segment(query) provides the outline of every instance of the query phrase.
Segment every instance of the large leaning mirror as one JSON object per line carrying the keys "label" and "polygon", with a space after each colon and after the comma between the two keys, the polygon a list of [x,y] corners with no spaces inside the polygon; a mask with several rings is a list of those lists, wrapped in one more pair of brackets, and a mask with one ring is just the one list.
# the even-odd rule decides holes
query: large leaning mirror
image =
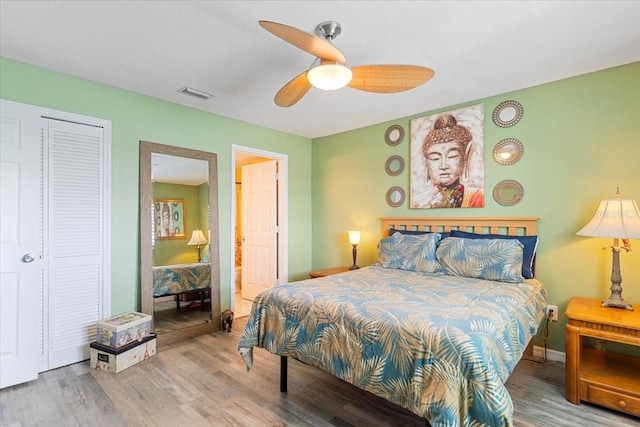
{"label": "large leaning mirror", "polygon": [[215,331],[220,329],[220,288],[217,154],[148,142],[140,140],[140,198],[141,312],[153,315],[154,327],[159,346]]}

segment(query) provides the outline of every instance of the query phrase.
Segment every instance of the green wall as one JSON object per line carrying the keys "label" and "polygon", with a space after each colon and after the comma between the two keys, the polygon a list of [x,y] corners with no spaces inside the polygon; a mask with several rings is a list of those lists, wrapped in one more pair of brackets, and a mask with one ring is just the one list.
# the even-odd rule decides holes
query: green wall
{"label": "green wall", "polygon": [[[464,104],[421,113],[389,122],[313,140],[313,269],[351,264],[352,256],[346,230],[361,229],[362,242],[358,247],[358,262],[360,266],[376,263],[380,231],[379,218],[385,216],[535,216],[540,218],[538,230],[540,241],[537,262],[537,277],[547,286],[549,303],[558,305],[562,314],[572,296],[606,298],[609,294],[612,255],[610,250],[602,250],[602,246],[612,244],[612,240],[576,236],[576,232],[588,222],[601,199],[613,197],[619,185],[623,197],[640,201],[640,62],[480,100],[471,100]],[[408,200],[401,208],[391,208],[386,204],[385,195],[388,188],[395,185],[403,186],[409,197],[409,119],[483,102],[485,110],[485,208],[465,209],[408,209]],[[632,241],[633,251],[621,254],[623,296],[629,301],[640,303],[640,241]],[[497,165],[491,157],[493,146],[503,138],[517,138],[524,144],[524,155],[518,163],[508,166]],[[492,199],[492,188],[503,179],[516,179],[524,186],[524,198],[519,204],[509,207],[500,206]],[[523,119],[512,128],[500,128],[492,123],[493,108],[509,98],[520,102],[524,109]],[[552,349],[564,352],[564,318],[561,314],[561,321],[551,325],[549,344]],[[385,159],[394,154],[402,155],[406,162],[405,172],[392,178],[384,172]],[[384,132],[391,124],[400,124],[405,130],[405,139],[398,146],[388,146],[384,140]],[[543,345],[541,335],[535,345]]]}
{"label": "green wall", "polygon": [[141,140],[217,153],[218,164],[220,233],[221,307],[229,307],[234,278],[232,272],[231,191],[233,187],[233,167],[231,163],[231,147],[235,144],[288,155],[288,171],[289,279],[304,278],[311,267],[311,243],[311,235],[309,220],[311,213],[311,141],[305,138],[272,130],[108,86],[28,65],[0,57],[0,98],[110,120],[112,124],[112,241],[112,314],[139,309],[140,305],[139,192],[138,184],[139,144]]}

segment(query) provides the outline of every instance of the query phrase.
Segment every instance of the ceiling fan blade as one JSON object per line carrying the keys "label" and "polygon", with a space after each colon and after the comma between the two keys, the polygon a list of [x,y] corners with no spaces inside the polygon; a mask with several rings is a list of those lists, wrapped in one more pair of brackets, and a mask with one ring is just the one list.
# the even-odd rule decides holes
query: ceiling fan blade
{"label": "ceiling fan blade", "polygon": [[312,87],[307,78],[307,71],[304,71],[286,84],[279,90],[274,99],[276,104],[281,107],[290,107],[299,101],[308,91]]}
{"label": "ceiling fan blade", "polygon": [[342,63],[346,63],[346,58],[337,48],[327,41],[321,38],[293,27],[287,25],[269,21],[261,20],[258,22],[263,28],[285,41],[305,51],[316,57],[324,59],[328,59]]}
{"label": "ceiling fan blade", "polygon": [[389,93],[400,92],[412,89],[424,83],[433,77],[434,71],[426,67],[410,65],[366,65],[350,67],[354,76],[348,86],[354,89],[370,92],[383,93]]}

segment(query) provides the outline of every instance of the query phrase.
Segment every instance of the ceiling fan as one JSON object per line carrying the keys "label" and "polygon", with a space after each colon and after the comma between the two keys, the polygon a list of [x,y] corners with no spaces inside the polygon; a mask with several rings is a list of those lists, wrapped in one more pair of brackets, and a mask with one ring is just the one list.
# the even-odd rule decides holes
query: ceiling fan
{"label": "ceiling fan", "polygon": [[433,77],[435,71],[426,67],[411,65],[366,65],[347,67],[345,56],[330,42],[341,33],[341,25],[333,20],[320,23],[315,30],[316,35],[311,34],[287,25],[269,21],[260,20],[259,25],[276,36],[316,57],[310,68],[292,79],[279,90],[274,99],[275,103],[281,107],[290,107],[299,101],[308,91],[312,86],[326,90],[335,90],[346,86],[366,92],[387,93],[402,92],[419,86]]}

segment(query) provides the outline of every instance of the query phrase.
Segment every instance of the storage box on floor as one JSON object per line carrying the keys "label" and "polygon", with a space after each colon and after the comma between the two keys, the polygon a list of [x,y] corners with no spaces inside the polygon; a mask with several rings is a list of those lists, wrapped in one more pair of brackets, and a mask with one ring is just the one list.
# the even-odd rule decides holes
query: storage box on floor
{"label": "storage box on floor", "polygon": [[152,318],[151,315],[135,312],[127,312],[102,321],[97,323],[96,342],[100,344],[108,346],[115,349],[128,344],[134,341],[138,341],[150,334]]}
{"label": "storage box on floor", "polygon": [[156,352],[156,335],[152,334],[144,338],[140,341],[135,341],[129,344],[116,349],[97,343],[90,344],[90,367],[96,369],[116,373],[121,371],[153,356]]}
{"label": "storage box on floor", "polygon": [[152,356],[156,353],[156,336],[150,332],[151,326],[151,315],[135,312],[127,312],[97,323],[96,342],[90,345],[90,365],[94,368],[116,373]]}

